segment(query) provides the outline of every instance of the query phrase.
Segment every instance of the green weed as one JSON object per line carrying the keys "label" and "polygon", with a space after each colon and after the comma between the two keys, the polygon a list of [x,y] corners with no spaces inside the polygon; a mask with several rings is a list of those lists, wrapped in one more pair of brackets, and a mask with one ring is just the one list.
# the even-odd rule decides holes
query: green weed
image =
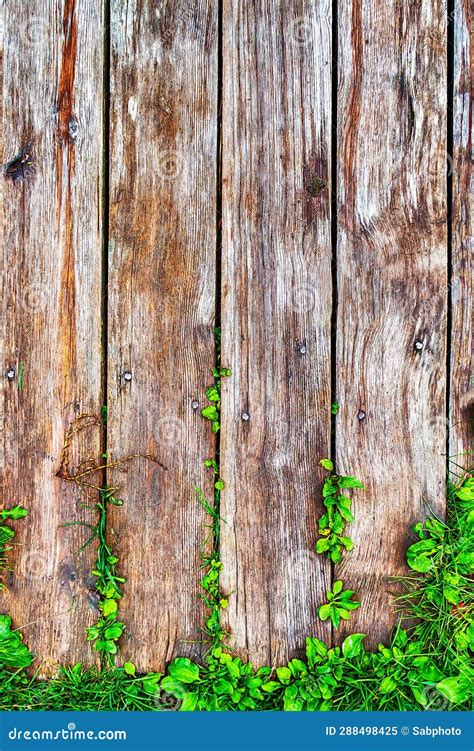
{"label": "green weed", "polygon": [[[9,570],[7,557],[8,553],[12,548],[12,544],[15,534],[14,529],[5,524],[0,524],[0,576]],[[7,509],[0,510],[0,521],[21,519],[27,516],[29,512],[23,507],[18,505]],[[5,589],[5,583],[0,579],[0,590]]]}
{"label": "green weed", "polygon": [[[203,664],[198,665],[185,658],[178,658],[170,664],[166,676],[155,673],[137,677],[132,664],[99,672],[79,666],[63,668],[57,678],[45,682],[28,675],[24,668],[31,658],[18,633],[11,631],[8,615],[2,621],[9,645],[5,651],[0,640],[0,709],[160,710],[160,702],[155,701],[162,691],[176,699],[175,707],[181,711],[270,710],[336,710],[355,711],[440,709],[471,710],[474,673],[471,663],[473,647],[473,602],[471,576],[472,528],[474,505],[473,479],[468,475],[459,484],[448,487],[448,515],[442,531],[427,521],[417,533],[423,528],[436,545],[429,569],[397,580],[406,589],[396,600],[400,620],[388,645],[380,644],[374,652],[364,649],[365,634],[351,634],[339,646],[329,647],[314,636],[306,639],[306,659],[293,659],[286,666],[254,668],[219,645],[213,646]],[[446,590],[446,571],[460,573],[459,578],[449,579]],[[412,550],[408,557],[413,566],[414,559]]]}
{"label": "green weed", "polygon": [[[212,471],[214,476],[214,483],[213,502],[209,503],[200,489],[196,487],[197,498],[210,518],[209,533],[201,547],[201,568],[206,571],[200,583],[203,590],[202,598],[206,608],[209,612],[206,618],[204,631],[208,637],[212,648],[220,647],[228,634],[221,627],[221,610],[227,607],[228,603],[227,597],[221,594],[219,581],[222,564],[220,560],[220,527],[221,519],[220,514],[221,492],[226,485],[220,475],[220,461],[219,446],[217,442],[214,457],[204,461],[205,467]],[[201,411],[205,419],[211,420],[213,433],[218,433],[220,429],[220,414],[221,404],[220,399],[222,378],[230,376],[232,372],[227,368],[221,368],[221,329],[215,328],[216,363],[213,369],[214,384],[206,390],[206,396],[211,402],[210,406]]]}
{"label": "green weed", "polygon": [[99,607],[100,615],[96,624],[86,630],[87,639],[94,642],[94,648],[101,656],[102,660],[106,659],[110,665],[114,664],[114,656],[117,652],[117,643],[122,635],[126,625],[118,620],[118,603],[122,596],[121,586],[126,580],[117,574],[118,557],[112,550],[107,540],[106,530],[107,510],[108,505],[123,506],[123,501],[115,497],[115,488],[103,487],[99,492],[99,500],[97,504],[99,519],[98,523],[94,530],[94,534],[90,541],[96,537],[98,542],[96,562],[92,574],[97,579],[96,590],[100,596]]}
{"label": "green weed", "polygon": [[351,551],[355,545],[349,536],[343,535],[347,523],[354,521],[354,517],[351,510],[351,499],[342,491],[346,489],[365,488],[360,481],[350,476],[342,476],[335,473],[333,462],[329,459],[322,459],[319,464],[331,473],[324,481],[323,488],[323,502],[327,510],[318,521],[318,531],[321,536],[315,547],[317,553],[325,553],[334,564],[341,562],[343,550]]}
{"label": "green weed", "polygon": [[8,615],[0,615],[0,666],[19,668],[26,668],[32,663],[32,656],[24,643],[23,645],[22,635],[17,631],[11,629],[11,617]]}
{"label": "green weed", "polygon": [[326,593],[328,602],[320,606],[318,610],[318,615],[323,622],[329,618],[334,628],[338,628],[341,620],[349,620],[350,615],[350,611],[354,610],[360,607],[360,602],[352,600],[354,593],[352,590],[343,590],[343,582],[339,580],[334,582],[332,590]]}

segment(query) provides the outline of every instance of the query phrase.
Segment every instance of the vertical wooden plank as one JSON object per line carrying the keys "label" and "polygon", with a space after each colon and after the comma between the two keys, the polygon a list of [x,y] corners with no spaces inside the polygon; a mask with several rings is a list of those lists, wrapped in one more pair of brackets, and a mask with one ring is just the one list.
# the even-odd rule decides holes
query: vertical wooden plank
{"label": "vertical wooden plank", "polygon": [[202,407],[214,360],[216,177],[217,147],[217,3],[170,2],[162,5],[148,0],[112,1],[112,16],[109,295],[109,447],[112,457],[138,451],[154,454],[169,467],[168,471],[142,459],[130,465],[124,491],[125,505],[110,515],[110,531],[115,534],[127,584],[121,610],[131,642],[123,647],[122,656],[132,656],[140,669],[160,669],[176,653],[195,656],[201,652],[203,615],[200,597],[199,547],[207,533],[202,524],[208,523],[194,493],[194,483],[212,493],[211,477],[203,469],[203,459],[213,455],[214,440],[209,426],[192,403],[196,399]]}
{"label": "vertical wooden plank", "polygon": [[386,577],[401,573],[411,524],[424,515],[426,501],[431,512],[443,513],[445,490],[445,412],[447,287],[446,174],[446,2],[413,3],[408,0],[354,0],[339,4],[338,159],[338,249],[337,394],[341,406],[336,435],[338,465],[343,472],[357,475],[367,487],[354,500],[355,523],[350,528],[356,546],[336,574],[360,596],[363,606],[351,616],[349,630],[368,633],[372,642],[386,637],[395,616],[388,606]]}
{"label": "vertical wooden plank", "polygon": [[[472,453],[474,446],[474,375],[472,365],[473,324],[472,304],[473,294],[473,273],[472,269],[473,247],[473,190],[471,165],[473,136],[472,95],[473,91],[472,70],[472,37],[474,25],[473,6],[466,0],[455,0],[454,11],[449,20],[454,26],[453,107],[452,201],[452,282],[451,286],[452,302],[450,417],[450,454],[454,463],[466,468],[473,467],[474,461]],[[453,464],[452,469],[457,471]]]}
{"label": "vertical wooden plank", "polygon": [[[91,661],[92,657],[83,629],[94,617],[88,589],[92,550],[77,559],[76,552],[85,538],[83,528],[62,529],[59,525],[81,518],[78,495],[56,478],[66,428],[77,412],[98,411],[101,401],[101,346],[100,309],[101,283],[102,33],[102,4],[90,1],[59,0],[46,4],[35,0],[26,4],[5,2],[5,41],[3,103],[4,163],[14,158],[21,149],[28,149],[34,160],[34,173],[16,183],[1,176],[4,208],[2,247],[1,386],[2,466],[1,501],[7,505],[20,503],[28,507],[30,516],[18,525],[18,545],[13,556],[14,574],[9,578],[9,590],[0,597],[0,612],[10,611],[31,649],[38,653],[46,674],[59,662]],[[98,434],[90,434],[81,444],[82,458],[98,455],[100,443]]]}
{"label": "vertical wooden plank", "polygon": [[222,288],[223,364],[232,369],[232,376],[224,382],[221,445],[221,465],[226,487],[222,495],[222,589],[231,594],[226,620],[239,654],[257,664],[281,663],[303,649],[306,635],[328,636],[327,626],[317,621],[316,610],[330,579],[329,564],[313,553],[320,505],[321,472],[317,462],[330,451],[330,326],[331,308],[330,155],[331,133],[331,5],[330,1],[282,3],[267,1],[224,3],[223,28],[223,229]]}

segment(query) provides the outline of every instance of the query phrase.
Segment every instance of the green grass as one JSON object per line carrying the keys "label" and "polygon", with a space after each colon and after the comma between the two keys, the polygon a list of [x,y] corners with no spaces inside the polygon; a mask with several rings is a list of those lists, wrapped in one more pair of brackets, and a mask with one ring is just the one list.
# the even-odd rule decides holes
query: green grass
{"label": "green grass", "polygon": [[3,523],[10,520],[17,520],[27,517],[28,511],[21,506],[16,506],[11,508],[0,510],[0,590],[5,589],[5,585],[1,577],[10,570],[8,566],[8,553],[12,548],[15,531],[9,524]]}
{"label": "green grass", "polygon": [[[417,540],[407,551],[407,562],[413,574],[397,579],[397,586],[404,590],[394,598],[399,622],[388,645],[381,645],[373,652],[365,651],[363,634],[355,634],[346,638],[341,647],[330,648],[317,638],[307,637],[305,660],[294,659],[280,668],[262,667],[256,670],[218,644],[220,625],[213,620],[206,628],[211,649],[202,664],[198,665],[185,658],[177,658],[168,667],[166,675],[155,673],[137,677],[131,663],[99,672],[96,668],[86,669],[80,665],[61,669],[57,678],[44,681],[28,674],[26,667],[33,660],[16,630],[11,632],[8,615],[0,623],[0,709],[60,710],[232,710],[400,710],[404,711],[424,709],[469,710],[472,704],[474,633],[472,578],[474,557],[473,529],[474,523],[474,478],[467,474],[458,484],[448,484],[448,510],[446,522],[433,518],[416,525],[413,530]],[[209,602],[212,617],[218,590],[213,590]],[[208,571],[214,559],[212,551],[207,561]]]}

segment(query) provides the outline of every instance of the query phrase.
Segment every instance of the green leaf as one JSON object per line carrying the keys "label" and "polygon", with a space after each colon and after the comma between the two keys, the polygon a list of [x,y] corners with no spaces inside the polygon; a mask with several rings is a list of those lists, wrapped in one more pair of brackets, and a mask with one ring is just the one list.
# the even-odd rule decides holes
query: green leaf
{"label": "green leaf", "polygon": [[124,672],[128,675],[134,676],[136,673],[136,669],[135,665],[131,662],[125,662],[123,668],[124,668]]}
{"label": "green leaf", "polygon": [[354,543],[352,539],[348,537],[342,536],[339,539],[339,541],[344,547],[347,551],[351,551],[354,547]]}
{"label": "green leaf", "polygon": [[326,619],[330,617],[332,609],[331,605],[327,604],[324,604],[318,608],[318,612],[319,618],[323,621],[328,620]]}
{"label": "green leaf", "polygon": [[474,500],[474,487],[470,487],[466,485],[460,489],[456,492],[456,496],[461,500]]}
{"label": "green leaf", "polygon": [[346,610],[350,610],[348,611],[354,610],[359,608],[361,603],[357,601],[346,601],[343,603],[345,611]]}
{"label": "green leaf", "polygon": [[105,599],[101,604],[101,608],[102,612],[106,617],[113,614],[117,612],[118,606],[117,601],[112,599]]}
{"label": "green leaf", "polygon": [[212,386],[207,389],[205,393],[208,400],[212,402],[218,402],[220,399],[220,395],[218,389],[214,386]]}
{"label": "green leaf", "polygon": [[421,690],[415,686],[410,686],[411,690],[415,699],[420,705],[425,706],[427,705],[428,701],[428,697],[426,691]]}
{"label": "green leaf", "polygon": [[299,659],[295,658],[288,662],[288,666],[293,676],[299,676],[307,674],[307,667],[305,663]]}
{"label": "green leaf", "polygon": [[408,550],[407,552],[407,561],[408,565],[411,569],[420,573],[426,573],[433,568],[433,563],[428,557],[424,556],[420,556],[413,558],[408,557]]}
{"label": "green leaf", "polygon": [[306,656],[309,664],[311,668],[316,661],[317,658],[325,658],[328,652],[328,647],[322,641],[315,637],[306,637]]}
{"label": "green leaf", "polygon": [[446,585],[443,588],[443,595],[446,600],[451,604],[458,605],[460,600],[460,590],[454,587]]}
{"label": "green leaf", "polygon": [[11,617],[7,615],[0,615],[0,666],[4,665],[5,667],[21,668],[28,667],[31,663],[33,658],[27,647],[22,643],[22,635],[17,631],[11,631]]}
{"label": "green leaf", "polygon": [[349,509],[342,507],[341,508],[338,503],[339,512],[345,521],[350,523],[354,521],[355,519],[354,515],[352,513]]}
{"label": "green leaf", "polygon": [[0,517],[4,519],[11,519],[15,520],[23,518],[28,515],[28,511],[24,507],[20,506],[14,506],[14,507],[0,511]]}
{"label": "green leaf", "polygon": [[86,629],[87,639],[87,640],[92,641],[98,638],[100,634],[100,630],[97,626],[93,626]]}
{"label": "green leaf", "polygon": [[[181,699],[185,692],[183,685],[178,681],[174,680],[171,676],[168,675],[163,678],[160,685],[160,690],[161,690],[179,699]],[[150,693],[156,693],[157,688],[156,685],[156,680],[153,680],[147,689]],[[155,686],[155,690],[151,691],[154,684]]]}
{"label": "green leaf", "polygon": [[319,539],[316,544],[316,548],[315,549],[317,553],[321,553],[325,552],[329,549],[330,545],[328,538],[324,537],[324,538]]}
{"label": "green leaf", "polygon": [[197,706],[199,695],[197,692],[186,692],[183,697],[181,704],[178,711],[194,711]]}
{"label": "green leaf", "polygon": [[232,695],[234,691],[234,687],[232,683],[222,678],[221,678],[213,683],[213,688],[214,692],[218,695]]}
{"label": "green leaf", "polygon": [[0,526],[0,545],[2,545],[6,542],[13,538],[15,534],[14,530],[7,526]]}
{"label": "green leaf", "polygon": [[429,664],[421,671],[421,675],[424,680],[433,683],[439,682],[443,680],[445,676],[434,664]]}
{"label": "green leaf", "polygon": [[113,640],[119,639],[123,632],[123,627],[116,624],[112,625],[114,626],[111,626],[106,629],[104,634],[106,639],[115,639]]}
{"label": "green leaf", "polygon": [[321,459],[319,463],[323,468],[327,470],[332,472],[334,470],[334,466],[333,462],[329,459]]}
{"label": "green leaf", "polygon": [[338,484],[340,488],[357,488],[364,489],[363,485],[360,481],[353,477],[347,476],[349,477],[339,477]]}
{"label": "green leaf", "polygon": [[338,491],[338,490],[337,486],[333,483],[332,478],[329,478],[325,480],[323,487],[323,498],[327,498],[330,496],[335,495]]}
{"label": "green leaf", "polygon": [[333,593],[336,595],[340,593],[342,591],[343,587],[343,582],[340,580],[338,580],[334,582],[333,589]]}
{"label": "green leaf", "polygon": [[363,644],[363,640],[366,635],[361,633],[357,633],[349,636],[345,639],[342,645],[342,651],[343,655],[347,660],[356,656],[361,653],[360,652],[364,650]]}
{"label": "green leaf", "polygon": [[404,647],[407,643],[408,639],[407,632],[401,628],[397,628],[397,630],[392,641],[393,645],[400,647]]}
{"label": "green leaf", "polygon": [[239,665],[237,661],[230,660],[227,664],[227,669],[229,673],[233,678],[237,678],[237,680],[240,676],[240,669]]}
{"label": "green leaf", "polygon": [[276,672],[279,679],[282,684],[288,684],[291,680],[291,671],[286,667],[280,667],[282,668],[277,668]]}
{"label": "green leaf", "polygon": [[398,684],[391,676],[386,676],[382,681],[379,687],[380,693],[385,694],[390,693],[396,689]]}
{"label": "green leaf", "polygon": [[281,684],[279,682],[273,681],[269,681],[261,686],[262,691],[265,691],[266,693],[270,693],[276,690],[281,688]]}
{"label": "green leaf", "polygon": [[436,684],[436,689],[450,702],[454,704],[460,703],[465,701],[469,698],[471,685],[469,680],[465,676],[461,675],[449,677]]}
{"label": "green leaf", "polygon": [[215,405],[211,404],[201,410],[201,415],[206,419],[214,421],[218,418],[218,412]]}
{"label": "green leaf", "polygon": [[176,680],[185,683],[192,683],[199,680],[199,667],[197,665],[187,658],[177,658],[169,665],[169,674]]}
{"label": "green leaf", "polygon": [[302,699],[298,697],[298,690],[297,686],[293,685],[286,688],[284,694],[284,702],[283,707],[284,711],[301,711],[303,704]]}

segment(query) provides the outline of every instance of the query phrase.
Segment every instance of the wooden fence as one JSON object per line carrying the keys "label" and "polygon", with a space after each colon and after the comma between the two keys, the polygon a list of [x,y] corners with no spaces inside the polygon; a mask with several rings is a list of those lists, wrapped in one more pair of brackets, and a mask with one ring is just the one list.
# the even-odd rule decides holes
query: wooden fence
{"label": "wooden fence", "polygon": [[[108,528],[127,580],[120,614],[128,629],[120,651],[141,669],[158,669],[175,654],[198,657],[206,650],[201,629],[206,615],[199,597],[200,549],[208,520],[195,495],[194,484],[212,498],[213,477],[202,461],[218,453],[224,483],[221,512],[222,591],[231,595],[224,619],[238,653],[256,663],[279,663],[302,650],[305,635],[338,638],[315,614],[332,579],[341,578],[358,593],[363,605],[351,618],[350,630],[368,632],[372,644],[386,637],[393,620],[385,577],[401,572],[411,524],[429,511],[444,514],[447,454],[460,455],[472,446],[472,379],[470,365],[472,313],[470,157],[472,145],[470,54],[472,10],[467,0],[234,0],[101,0],[3,0],[3,163],[28,152],[34,164],[20,180],[2,179],[3,242],[1,349],[2,502],[27,505],[30,518],[19,523],[7,591],[1,594],[0,611],[9,612],[48,672],[60,663],[94,660],[83,630],[96,619],[92,545],[77,556],[88,530],[65,523],[92,520],[76,489],[58,477],[65,434],[74,417],[108,408],[107,434],[93,426],[77,434],[71,447],[77,462],[107,452],[109,458],[138,452],[156,455],[169,470],[143,458],[130,461],[123,482],[124,505],[109,513]],[[335,570],[314,552],[324,472],[317,462],[332,452],[341,471],[359,477],[367,489],[355,495],[354,551]],[[233,371],[223,383],[221,430],[216,436],[200,414],[215,358],[214,326],[222,326],[222,364]],[[341,411],[332,419],[331,401],[337,399]]]}

